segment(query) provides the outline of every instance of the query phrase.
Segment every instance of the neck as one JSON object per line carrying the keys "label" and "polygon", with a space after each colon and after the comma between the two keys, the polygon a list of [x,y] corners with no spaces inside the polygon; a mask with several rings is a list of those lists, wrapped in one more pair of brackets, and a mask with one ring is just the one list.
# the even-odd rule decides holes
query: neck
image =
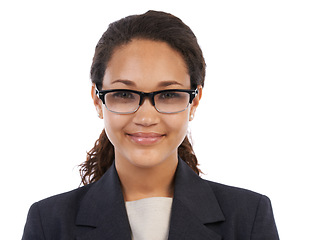
{"label": "neck", "polygon": [[124,161],[116,158],[115,162],[116,166],[117,172],[119,176],[125,201],[132,201],[152,197],[173,197],[174,191],[174,177],[178,162],[177,156],[176,159],[167,160],[155,166],[145,168],[133,165],[128,162],[130,161],[124,160]]}

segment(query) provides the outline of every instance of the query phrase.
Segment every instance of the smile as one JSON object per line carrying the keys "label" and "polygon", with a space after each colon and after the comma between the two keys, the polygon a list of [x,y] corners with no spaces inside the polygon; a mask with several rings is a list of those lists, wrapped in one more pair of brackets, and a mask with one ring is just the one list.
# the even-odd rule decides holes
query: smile
{"label": "smile", "polygon": [[140,132],[136,133],[128,134],[127,135],[130,139],[132,141],[137,144],[144,145],[149,145],[154,144],[158,142],[165,136],[164,134],[152,133],[145,133]]}

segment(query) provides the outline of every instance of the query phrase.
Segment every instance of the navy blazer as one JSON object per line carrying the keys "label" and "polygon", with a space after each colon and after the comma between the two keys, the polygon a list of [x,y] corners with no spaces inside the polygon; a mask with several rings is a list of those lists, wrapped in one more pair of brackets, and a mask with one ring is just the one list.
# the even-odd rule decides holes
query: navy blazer
{"label": "navy blazer", "polygon": [[[175,177],[175,188],[170,221],[169,240],[274,240],[279,239],[274,219],[270,200],[265,196],[253,192],[208,181],[201,178],[180,158]],[[51,197],[33,204],[29,211],[23,235],[23,240],[121,240],[131,240],[130,227],[118,175],[114,163],[107,172],[96,182],[66,193]]]}

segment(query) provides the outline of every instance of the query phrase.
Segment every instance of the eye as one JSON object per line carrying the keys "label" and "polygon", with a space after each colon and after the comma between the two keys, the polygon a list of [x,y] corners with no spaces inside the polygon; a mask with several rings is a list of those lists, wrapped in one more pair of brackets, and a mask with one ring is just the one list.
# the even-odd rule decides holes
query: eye
{"label": "eye", "polygon": [[116,99],[118,98],[121,99],[135,99],[135,94],[132,93],[128,91],[119,91],[117,92],[113,92],[112,97]]}
{"label": "eye", "polygon": [[159,99],[170,99],[179,98],[181,97],[179,93],[175,92],[164,92],[159,94]]}

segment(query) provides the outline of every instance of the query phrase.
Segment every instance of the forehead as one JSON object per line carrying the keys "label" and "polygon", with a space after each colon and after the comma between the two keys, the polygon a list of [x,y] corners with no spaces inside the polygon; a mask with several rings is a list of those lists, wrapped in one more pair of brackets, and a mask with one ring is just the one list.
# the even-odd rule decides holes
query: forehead
{"label": "forehead", "polygon": [[110,88],[121,87],[119,80],[128,80],[134,83],[140,90],[150,88],[152,90],[156,87],[163,81],[176,82],[183,86],[183,88],[190,88],[190,78],[186,64],[181,54],[169,46],[167,43],[163,42],[140,39],[135,39],[127,44],[116,48],[107,66],[103,80],[103,88]]}

